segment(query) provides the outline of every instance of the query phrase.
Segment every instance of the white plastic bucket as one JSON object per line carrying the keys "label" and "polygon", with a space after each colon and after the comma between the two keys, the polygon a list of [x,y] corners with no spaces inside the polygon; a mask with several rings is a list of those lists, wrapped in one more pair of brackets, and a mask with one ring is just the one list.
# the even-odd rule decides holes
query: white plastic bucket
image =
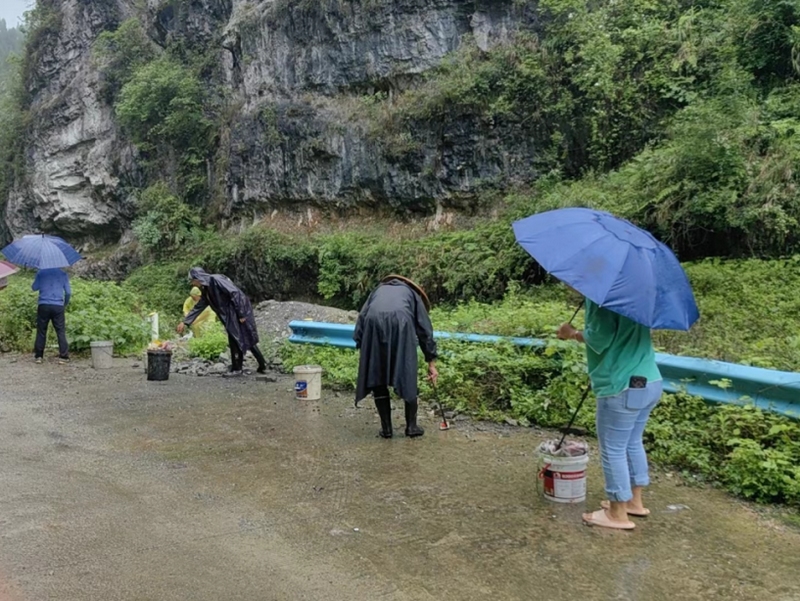
{"label": "white plastic bucket", "polygon": [[99,341],[90,343],[92,360],[93,369],[110,369],[113,365],[113,341]]}
{"label": "white plastic bucket", "polygon": [[546,499],[561,503],[577,503],[585,501],[586,495],[586,471],[589,460],[589,453],[572,457],[558,457],[545,454],[540,454],[541,466],[538,477],[543,481],[544,495]]}
{"label": "white plastic bucket", "polygon": [[296,399],[309,400],[319,400],[321,396],[321,375],[323,370],[321,366],[315,365],[296,366],[293,370],[295,377],[295,395]]}

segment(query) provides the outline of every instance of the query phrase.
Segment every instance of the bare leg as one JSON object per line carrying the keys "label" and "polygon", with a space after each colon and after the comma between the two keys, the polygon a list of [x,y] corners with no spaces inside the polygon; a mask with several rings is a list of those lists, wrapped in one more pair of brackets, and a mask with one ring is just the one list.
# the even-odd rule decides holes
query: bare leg
{"label": "bare leg", "polygon": [[645,487],[639,486],[632,487],[633,499],[630,500],[627,505],[628,509],[633,513],[642,513],[646,510],[643,503],[642,494]]}
{"label": "bare leg", "polygon": [[627,502],[621,502],[611,501],[610,506],[607,512],[612,521],[616,521],[623,522],[628,520],[627,511]]}
{"label": "bare leg", "polygon": [[[633,498],[625,503],[624,503],[628,516],[644,517],[650,515],[650,510],[644,507],[642,496],[644,487],[640,486],[634,486],[632,489]],[[605,509],[611,511],[611,502],[606,500],[601,502],[601,506]]]}

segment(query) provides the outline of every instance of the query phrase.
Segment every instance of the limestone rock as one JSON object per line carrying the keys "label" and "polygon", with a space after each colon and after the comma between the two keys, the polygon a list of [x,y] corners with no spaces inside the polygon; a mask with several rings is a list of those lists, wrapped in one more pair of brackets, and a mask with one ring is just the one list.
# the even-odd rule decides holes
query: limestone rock
{"label": "limestone rock", "polygon": [[[276,210],[305,211],[308,206],[385,205],[427,211],[444,204],[469,203],[487,182],[502,185],[535,179],[536,143],[500,125],[482,123],[467,117],[450,122],[446,128],[421,126],[415,137],[418,149],[398,157],[376,141],[358,106],[358,97],[377,92],[393,94],[414,84],[471,36],[482,50],[507,40],[521,28],[535,30],[538,26],[533,9],[512,0],[200,0],[185,2],[122,0],[53,0],[60,25],[42,38],[28,86],[32,99],[24,179],[17,181],[5,203],[0,201],[0,238],[41,231],[59,234],[85,249],[102,244],[123,242],[135,213],[134,191],[146,182],[136,150],[118,126],[110,100],[102,91],[101,78],[92,50],[97,37],[129,18],[139,18],[153,41],[162,48],[175,41],[207,52],[218,65],[206,82],[208,90],[220,90],[228,100],[226,125],[220,130],[214,156],[224,158],[208,172],[226,200],[220,211],[224,225],[261,219]],[[130,264],[118,261],[96,268],[115,277]]]}

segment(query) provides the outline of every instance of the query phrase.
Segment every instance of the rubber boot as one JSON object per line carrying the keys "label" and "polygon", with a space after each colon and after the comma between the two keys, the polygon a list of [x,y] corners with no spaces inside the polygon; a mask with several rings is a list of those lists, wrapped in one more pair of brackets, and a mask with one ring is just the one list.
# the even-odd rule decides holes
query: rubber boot
{"label": "rubber boot", "polygon": [[405,402],[405,414],[406,424],[405,435],[408,437],[418,437],[424,435],[424,429],[423,429],[417,425],[418,401],[412,402]]}
{"label": "rubber boot", "polygon": [[375,397],[375,405],[380,417],[381,425],[381,429],[379,433],[380,437],[388,439],[393,437],[393,432],[391,414],[391,403],[389,397]]}

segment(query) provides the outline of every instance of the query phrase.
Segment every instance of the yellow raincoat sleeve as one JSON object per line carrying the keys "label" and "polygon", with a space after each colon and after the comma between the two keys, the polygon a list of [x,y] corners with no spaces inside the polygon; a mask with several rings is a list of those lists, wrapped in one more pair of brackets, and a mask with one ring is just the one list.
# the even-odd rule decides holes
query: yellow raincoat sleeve
{"label": "yellow raincoat sleeve", "polygon": [[[212,323],[216,321],[216,315],[210,307],[207,307],[194,321],[191,325],[192,331],[199,336],[203,329]],[[193,309],[196,304],[196,302],[190,295],[184,303],[183,308],[184,318]]]}
{"label": "yellow raincoat sleeve", "polygon": [[184,317],[188,315],[188,314],[194,306],[195,306],[196,302],[190,295],[185,301],[183,305],[183,313]]}

